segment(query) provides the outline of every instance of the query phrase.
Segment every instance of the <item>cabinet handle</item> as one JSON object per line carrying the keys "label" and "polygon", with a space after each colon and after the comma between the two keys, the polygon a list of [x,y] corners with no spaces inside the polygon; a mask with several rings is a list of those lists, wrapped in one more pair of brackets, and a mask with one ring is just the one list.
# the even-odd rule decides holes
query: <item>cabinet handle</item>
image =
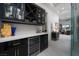
{"label": "cabinet handle", "polygon": [[20,43],[16,43],[12,45],[14,45],[14,46],[22,44]]}
{"label": "cabinet handle", "polygon": [[15,56],[17,56],[16,53],[16,49],[15,52]]}
{"label": "cabinet handle", "polygon": [[19,49],[17,49],[17,56],[19,56]]}

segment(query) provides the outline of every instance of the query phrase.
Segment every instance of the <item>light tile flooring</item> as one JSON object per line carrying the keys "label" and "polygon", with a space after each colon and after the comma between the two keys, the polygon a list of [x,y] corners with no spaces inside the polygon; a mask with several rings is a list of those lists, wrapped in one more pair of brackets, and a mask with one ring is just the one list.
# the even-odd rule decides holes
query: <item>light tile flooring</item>
{"label": "light tile flooring", "polygon": [[45,50],[36,56],[70,56],[70,52],[71,44],[71,36],[69,35],[64,35],[60,34],[59,40],[55,41],[52,41],[52,39],[49,43],[49,47]]}

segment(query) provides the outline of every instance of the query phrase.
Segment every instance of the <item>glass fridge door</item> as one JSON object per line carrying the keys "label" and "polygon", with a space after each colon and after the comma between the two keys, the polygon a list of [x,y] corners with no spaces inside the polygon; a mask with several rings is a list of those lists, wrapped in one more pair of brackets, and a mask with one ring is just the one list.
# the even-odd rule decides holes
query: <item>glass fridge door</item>
{"label": "glass fridge door", "polygon": [[74,56],[79,56],[79,3],[72,3],[71,6],[71,22],[72,28],[71,26],[72,31],[71,40],[71,55]]}

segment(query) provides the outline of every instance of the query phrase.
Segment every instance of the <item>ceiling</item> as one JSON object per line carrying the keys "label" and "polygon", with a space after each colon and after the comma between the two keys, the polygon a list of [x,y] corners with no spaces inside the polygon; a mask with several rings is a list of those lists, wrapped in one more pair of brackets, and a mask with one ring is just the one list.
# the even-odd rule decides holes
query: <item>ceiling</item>
{"label": "ceiling", "polygon": [[[60,20],[66,20],[70,18],[71,16],[71,4],[69,3],[42,3],[39,5],[43,5],[49,8],[53,11],[59,15]],[[37,2],[37,4],[38,4],[38,3]]]}
{"label": "ceiling", "polygon": [[49,4],[54,7],[56,11],[59,16],[60,20],[65,20],[70,18],[71,14],[70,10],[71,12],[71,7],[70,3],[51,3],[53,4]]}

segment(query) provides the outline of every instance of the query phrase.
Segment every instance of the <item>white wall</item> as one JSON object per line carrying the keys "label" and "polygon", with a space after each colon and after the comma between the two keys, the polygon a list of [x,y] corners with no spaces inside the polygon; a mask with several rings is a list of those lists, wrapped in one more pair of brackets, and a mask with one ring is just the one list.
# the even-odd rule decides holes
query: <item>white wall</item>
{"label": "white wall", "polygon": [[36,33],[36,30],[37,26],[33,25],[20,24],[13,24],[11,25],[16,26],[16,34],[14,35],[21,35],[28,34],[32,34]]}
{"label": "white wall", "polygon": [[37,2],[37,6],[38,5],[45,9],[47,13],[47,19],[46,17],[47,23],[48,34],[48,38],[50,42],[51,40],[51,33],[52,29],[51,31],[51,25],[54,29],[54,26],[50,24],[55,24],[55,22],[59,23],[59,17],[56,13],[55,9],[54,8],[49,5],[51,4],[45,3],[40,3],[38,4]]}

